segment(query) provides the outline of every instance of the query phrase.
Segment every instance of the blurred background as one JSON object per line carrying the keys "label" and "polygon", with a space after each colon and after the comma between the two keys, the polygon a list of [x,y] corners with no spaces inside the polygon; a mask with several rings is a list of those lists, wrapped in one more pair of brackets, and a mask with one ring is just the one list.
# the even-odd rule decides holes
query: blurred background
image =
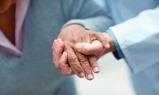
{"label": "blurred background", "polygon": [[135,93],[131,82],[131,78],[129,72],[130,72],[124,60],[119,60],[119,61],[114,58],[112,54],[108,54],[106,55],[98,61],[98,64],[100,64],[101,71],[100,73],[95,75],[95,79],[91,81],[89,81],[85,79],[80,79],[76,77],[75,77],[77,85],[77,88],[79,95],[112,95],[135,95]]}

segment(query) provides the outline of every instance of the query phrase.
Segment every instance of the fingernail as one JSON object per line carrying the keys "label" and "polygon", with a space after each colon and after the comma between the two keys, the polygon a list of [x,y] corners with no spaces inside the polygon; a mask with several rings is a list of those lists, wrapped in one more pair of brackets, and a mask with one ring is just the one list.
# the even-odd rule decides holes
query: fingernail
{"label": "fingernail", "polygon": [[100,72],[99,67],[96,67],[92,70],[96,73],[99,73]]}
{"label": "fingernail", "polygon": [[87,76],[89,80],[92,80],[94,78],[92,74],[90,74]]}
{"label": "fingernail", "polygon": [[80,77],[82,78],[86,75],[84,73],[80,73]]}
{"label": "fingernail", "polygon": [[110,45],[108,44],[105,45],[106,48],[110,48]]}

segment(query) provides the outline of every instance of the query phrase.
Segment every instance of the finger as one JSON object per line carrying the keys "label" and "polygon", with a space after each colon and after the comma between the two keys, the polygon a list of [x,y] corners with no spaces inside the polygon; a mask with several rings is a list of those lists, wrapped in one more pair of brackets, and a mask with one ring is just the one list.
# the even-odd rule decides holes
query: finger
{"label": "finger", "polygon": [[67,63],[67,53],[65,52],[64,51],[59,61],[59,65],[60,71],[61,71],[63,75],[67,76],[72,75],[72,70]]}
{"label": "finger", "polygon": [[110,48],[109,42],[107,38],[107,34],[105,33],[103,33],[103,34],[99,32],[95,32],[91,31],[91,33],[89,30],[89,33],[91,40],[98,40],[102,43],[105,48]]}
{"label": "finger", "polygon": [[61,74],[65,76],[72,76],[76,74],[72,71],[72,72],[68,74],[69,73],[64,73],[66,72],[62,69],[60,69]]}
{"label": "finger", "polygon": [[89,62],[88,57],[83,55],[80,53],[76,53],[76,54],[78,57],[80,63],[85,72],[85,75],[86,79],[91,80],[94,78],[92,71],[92,69]]}
{"label": "finger", "polygon": [[109,49],[110,48],[112,43],[111,44],[112,40],[111,37],[107,34],[109,33],[104,33],[106,32],[102,33],[104,37],[107,41],[107,45],[106,43],[105,48]]}
{"label": "finger", "polygon": [[[97,41],[99,40],[94,40],[92,43],[92,45],[96,45],[97,46],[92,46],[92,53],[93,51],[95,56],[96,54],[96,60],[97,60],[107,52],[107,48],[106,50],[102,45],[101,42]],[[93,48],[94,48],[94,49],[93,50]]]}
{"label": "finger", "polygon": [[64,44],[62,40],[60,39],[58,39],[54,41],[52,48],[53,62],[56,68],[59,68],[59,60],[64,50]]}
{"label": "finger", "polygon": [[[93,72],[91,66],[89,62],[88,56],[86,56],[80,53],[76,52],[76,54],[78,57],[80,63],[85,72],[85,75],[86,79],[91,80],[94,78]],[[84,32],[82,38],[81,36],[81,41],[79,42],[85,42],[90,43],[91,41],[89,34],[89,32]]]}
{"label": "finger", "polygon": [[101,51],[103,50],[103,46],[102,45],[99,41],[95,40],[91,43],[85,43],[87,42],[77,43],[74,47],[74,49],[79,52],[86,55],[96,55]]}
{"label": "finger", "polygon": [[97,63],[97,60],[96,56],[89,56],[89,60],[90,64],[93,69],[94,74],[95,73],[99,73],[100,71],[100,69]]}
{"label": "finger", "polygon": [[81,66],[75,53],[74,54],[74,50],[70,47],[66,45],[64,46],[66,46],[66,50],[68,54],[68,62],[72,69],[75,74],[81,78],[85,77],[84,76],[84,71]]}

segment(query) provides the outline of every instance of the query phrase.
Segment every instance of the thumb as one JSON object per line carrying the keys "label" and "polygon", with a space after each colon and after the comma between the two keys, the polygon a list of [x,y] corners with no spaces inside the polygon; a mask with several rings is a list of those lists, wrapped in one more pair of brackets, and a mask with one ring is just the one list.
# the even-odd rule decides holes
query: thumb
{"label": "thumb", "polygon": [[100,53],[100,51],[103,51],[103,47],[102,43],[98,42],[100,41],[94,40],[92,43],[84,42],[79,43],[75,44],[74,49],[79,52],[85,55],[100,55],[97,53]]}
{"label": "thumb", "polygon": [[103,33],[91,31],[91,33],[89,30],[89,35],[92,40],[99,40],[107,50],[109,47],[110,49],[109,40],[108,38],[109,38],[107,33]]}

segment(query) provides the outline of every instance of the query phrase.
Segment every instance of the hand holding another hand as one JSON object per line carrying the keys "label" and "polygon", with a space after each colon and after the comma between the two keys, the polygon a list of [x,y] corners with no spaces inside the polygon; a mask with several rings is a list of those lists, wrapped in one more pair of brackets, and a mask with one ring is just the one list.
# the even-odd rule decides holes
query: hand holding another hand
{"label": "hand holding another hand", "polygon": [[[86,77],[86,79],[91,80],[94,78],[93,73],[93,71],[95,72],[99,72],[98,65],[97,65],[95,56],[87,56],[75,51],[74,48],[75,43],[81,42],[82,41],[86,42],[90,42],[90,41],[89,37],[82,36],[86,33],[86,29],[79,25],[70,25],[66,27],[65,27],[59,35],[58,37],[59,39],[54,41],[53,45],[52,50],[53,48],[54,64],[59,70],[60,70],[63,75],[70,75],[75,74],[80,77]],[[96,70],[93,70],[92,69],[92,65],[95,66]],[[60,39],[62,40],[59,40]]]}
{"label": "hand holding another hand", "polygon": [[59,35],[59,39],[54,41],[53,46],[53,51],[54,63],[55,67],[59,69],[63,75],[67,75],[67,76],[75,74],[81,78],[85,76],[87,78],[85,79],[92,80],[94,77],[93,72],[96,73],[100,72],[99,71],[99,67],[97,63],[97,59],[101,57],[103,55],[108,52],[113,51],[113,44],[111,43],[112,39],[110,38],[108,34],[104,34],[96,32],[86,30],[86,29],[79,25],[70,25],[63,29],[63,30]]}
{"label": "hand holding another hand", "polygon": [[[91,39],[92,39],[90,43],[84,42],[76,43],[74,47],[75,51],[77,51],[85,55],[92,55],[96,56],[97,60],[98,59],[107,53],[112,52],[114,52],[116,49],[114,43],[112,39],[109,35],[108,33],[102,33],[98,32],[88,31],[88,32],[87,36],[88,34]],[[86,36],[85,34],[84,36]]]}

